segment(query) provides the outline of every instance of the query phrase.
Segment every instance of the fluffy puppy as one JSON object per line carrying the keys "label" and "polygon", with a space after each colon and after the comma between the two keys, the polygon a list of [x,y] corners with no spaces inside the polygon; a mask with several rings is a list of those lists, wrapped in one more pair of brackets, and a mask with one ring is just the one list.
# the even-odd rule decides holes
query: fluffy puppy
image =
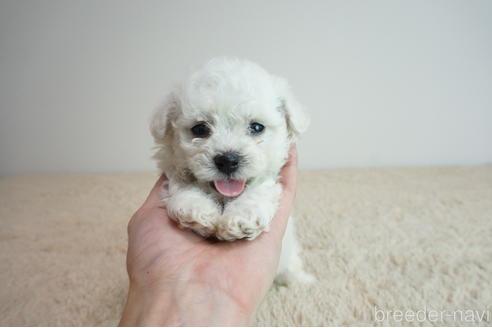
{"label": "fluffy puppy", "polygon": [[[279,173],[287,158],[290,146],[308,126],[308,119],[299,103],[293,98],[286,80],[269,74],[257,64],[235,58],[220,57],[213,59],[192,75],[169,95],[164,105],[155,112],[151,121],[151,131],[157,146],[156,158],[159,167],[167,176],[169,181],[163,197],[169,216],[181,227],[190,229],[204,237],[212,237],[228,241],[245,238],[252,240],[264,231],[268,231],[270,222],[276,212],[282,191],[279,181]],[[293,280],[311,280],[310,276],[303,272],[291,217],[284,239],[277,281],[286,282]]]}

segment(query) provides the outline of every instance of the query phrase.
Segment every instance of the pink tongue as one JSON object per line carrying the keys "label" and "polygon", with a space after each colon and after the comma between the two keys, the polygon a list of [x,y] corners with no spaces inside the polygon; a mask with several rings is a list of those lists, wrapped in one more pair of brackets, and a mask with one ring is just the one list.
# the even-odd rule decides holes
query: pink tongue
{"label": "pink tongue", "polygon": [[218,192],[224,196],[229,197],[234,197],[239,195],[244,189],[246,180],[214,180],[214,185]]}

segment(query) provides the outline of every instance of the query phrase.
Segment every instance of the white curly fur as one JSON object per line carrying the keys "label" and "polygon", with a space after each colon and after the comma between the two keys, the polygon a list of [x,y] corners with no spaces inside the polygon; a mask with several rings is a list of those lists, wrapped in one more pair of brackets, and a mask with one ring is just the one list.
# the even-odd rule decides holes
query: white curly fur
{"label": "white curly fur", "polygon": [[[256,64],[249,61],[234,58],[220,57],[211,60],[201,69],[193,74],[169,95],[164,105],[157,109],[151,121],[151,131],[157,146],[155,157],[161,170],[167,175],[169,182],[164,199],[170,217],[182,227],[190,229],[204,237],[212,236],[222,240],[231,241],[244,238],[252,240],[264,231],[268,231],[270,222],[276,211],[282,190],[278,178],[279,172],[286,161],[290,146],[307,127],[308,119],[299,103],[293,98],[286,80],[272,75]],[[226,198],[216,191],[211,182],[226,177],[215,167],[214,156],[225,151],[237,151],[244,159],[239,168],[229,178],[247,181],[245,189],[237,198]],[[312,278],[303,271],[291,217],[284,240],[277,281],[284,283],[294,280],[308,281]],[[211,128],[211,135],[205,138],[196,138],[190,129],[199,122],[204,122]],[[266,127],[261,134],[253,135],[248,129],[251,122],[258,122]]]}

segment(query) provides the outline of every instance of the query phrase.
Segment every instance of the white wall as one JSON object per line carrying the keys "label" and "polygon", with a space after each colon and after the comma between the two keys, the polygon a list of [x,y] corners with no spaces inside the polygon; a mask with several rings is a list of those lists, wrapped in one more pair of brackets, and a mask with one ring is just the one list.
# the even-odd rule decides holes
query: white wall
{"label": "white wall", "polygon": [[147,125],[149,115],[173,84],[204,61],[215,55],[236,55],[257,61],[269,70],[289,79],[300,100],[310,109],[313,125],[300,144],[301,167],[306,169],[357,166],[485,164],[492,161],[492,1],[157,1],[0,1],[0,175],[36,172],[105,172],[151,170],[155,166],[150,158],[152,141]]}

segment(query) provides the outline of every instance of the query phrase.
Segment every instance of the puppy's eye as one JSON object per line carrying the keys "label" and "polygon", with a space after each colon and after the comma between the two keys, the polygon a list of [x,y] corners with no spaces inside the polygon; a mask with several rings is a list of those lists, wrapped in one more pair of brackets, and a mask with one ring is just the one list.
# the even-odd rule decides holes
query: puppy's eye
{"label": "puppy's eye", "polygon": [[262,132],[265,128],[262,124],[255,122],[254,122],[250,124],[249,129],[252,134],[258,134]]}
{"label": "puppy's eye", "polygon": [[210,128],[204,123],[201,123],[197,124],[191,128],[191,131],[195,137],[204,138],[210,136],[211,132]]}

